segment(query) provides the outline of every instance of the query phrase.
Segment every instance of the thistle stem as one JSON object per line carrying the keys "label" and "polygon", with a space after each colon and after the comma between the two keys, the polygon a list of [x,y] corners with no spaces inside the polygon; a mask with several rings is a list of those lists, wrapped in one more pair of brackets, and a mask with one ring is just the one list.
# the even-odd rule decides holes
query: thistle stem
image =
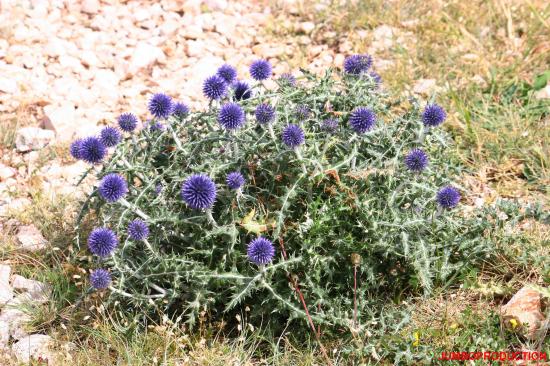
{"label": "thistle stem", "polygon": [[146,182],[146,180],[143,176],[143,175],[135,171],[134,168],[127,160],[124,156],[120,156],[119,159],[119,160],[125,167],[133,172],[142,182]]}
{"label": "thistle stem", "polygon": [[239,147],[237,142],[234,138],[232,145],[233,143],[233,149],[234,159],[237,159],[239,154]]}
{"label": "thistle stem", "polygon": [[274,133],[273,127],[271,123],[269,123],[268,126],[268,130],[273,141],[276,142],[276,137]]}
{"label": "thistle stem", "polygon": [[427,127],[424,125],[422,125],[422,127],[419,133],[418,139],[418,143],[421,144],[424,142],[426,136],[429,131],[429,127]]}
{"label": "thistle stem", "polygon": [[[332,366],[333,365],[321,341],[320,336],[320,325],[317,330],[311,317],[304,297],[299,287],[297,278],[295,279],[290,275],[288,275],[290,281],[293,285],[296,292],[298,294],[306,315],[309,323],[319,345],[322,353],[328,365]],[[287,261],[287,255],[284,244],[283,240],[279,238],[279,242],[282,250],[283,258]],[[272,293],[275,294],[273,290]]]}
{"label": "thistle stem", "polygon": [[205,212],[209,223],[214,227],[218,227],[218,225],[214,218],[212,214],[212,210],[210,209],[206,209]]}
{"label": "thistle stem", "polygon": [[157,252],[152,246],[147,239],[145,239],[143,240],[149,251],[157,258],[159,258],[159,254]]}
{"label": "thistle stem", "polygon": [[354,324],[354,328],[357,329],[357,265],[354,265],[354,314],[353,318]]}
{"label": "thistle stem", "polygon": [[307,175],[307,173],[308,173],[300,150],[299,147],[298,147],[294,149],[294,150],[297,156],[298,160],[300,160],[303,173]]}
{"label": "thistle stem", "polygon": [[139,216],[145,220],[150,220],[150,217],[138,208],[134,206],[124,198],[122,198],[121,200],[120,198],[120,203],[126,207],[131,210]]}
{"label": "thistle stem", "polygon": [[170,130],[173,138],[176,143],[178,150],[183,151],[183,148],[181,143],[175,131],[172,126],[172,124],[168,123],[168,127]]}
{"label": "thistle stem", "polygon": [[405,185],[408,182],[404,181],[403,181],[394,189],[390,198],[389,203],[390,207],[394,203],[396,195],[398,194]]}

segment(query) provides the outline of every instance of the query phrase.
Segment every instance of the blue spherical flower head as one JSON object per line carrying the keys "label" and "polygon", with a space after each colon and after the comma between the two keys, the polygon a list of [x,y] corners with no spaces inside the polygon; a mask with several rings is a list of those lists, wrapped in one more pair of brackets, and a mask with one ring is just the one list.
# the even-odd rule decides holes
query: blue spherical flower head
{"label": "blue spherical flower head", "polygon": [[139,219],[136,219],[129,223],[128,228],[128,230],[127,228],[129,238],[135,241],[141,241],[145,239],[149,236],[149,229],[147,224],[143,221]]}
{"label": "blue spherical flower head", "polygon": [[163,124],[157,121],[149,121],[147,125],[150,131],[160,131],[164,129],[165,127]]}
{"label": "blue spherical flower head", "polygon": [[114,250],[118,244],[118,240],[114,232],[107,228],[103,227],[94,229],[90,234],[88,238],[88,247],[91,252],[96,255],[100,257],[106,257],[110,255]]}
{"label": "blue spherical flower head", "polygon": [[122,136],[120,132],[117,128],[113,127],[106,127],[101,130],[100,135],[101,142],[106,146],[109,147],[113,147],[117,145],[122,140]]}
{"label": "blue spherical flower head", "polygon": [[377,86],[378,86],[382,83],[382,79],[380,75],[376,72],[375,71],[371,71],[369,74],[370,78],[373,80],[376,85]]}
{"label": "blue spherical flower head", "polygon": [[163,185],[161,183],[157,183],[155,187],[155,192],[157,196],[161,194],[163,190]]}
{"label": "blue spherical flower head", "polygon": [[89,137],[82,140],[81,148],[80,151],[81,159],[89,163],[94,164],[101,162],[107,153],[107,147],[103,144],[99,138],[95,137]]}
{"label": "blue spherical flower head", "polygon": [[128,187],[126,181],[120,174],[112,173],[105,176],[100,182],[98,190],[100,196],[104,199],[109,202],[113,202],[117,201],[126,195],[128,191]]}
{"label": "blue spherical flower head", "polygon": [[376,122],[376,116],[373,111],[365,107],[359,107],[354,109],[351,114],[349,120],[350,125],[355,132],[359,134],[365,133],[373,128]]}
{"label": "blue spherical flower head", "polygon": [[405,156],[404,160],[405,164],[409,170],[413,172],[417,172],[417,173],[422,171],[427,167],[428,163],[428,156],[423,150],[419,149],[413,149]]}
{"label": "blue spherical flower head", "polygon": [[208,209],[212,207],[215,201],[217,193],[216,186],[210,177],[200,174],[193,174],[183,184],[181,190],[181,197],[191,209]]}
{"label": "blue spherical flower head", "polygon": [[203,86],[203,94],[208,98],[212,100],[222,99],[227,93],[227,84],[223,78],[217,75],[214,75],[209,77],[204,81]]}
{"label": "blue spherical flower head", "polygon": [[149,101],[148,105],[148,109],[151,114],[157,118],[163,118],[163,119],[167,118],[172,114],[173,106],[172,98],[164,93],[157,93],[152,96]]}
{"label": "blue spherical flower head", "polygon": [[118,122],[119,126],[122,130],[127,132],[131,132],[136,128],[138,123],[138,119],[131,113],[123,113],[125,114],[121,114],[118,118]]}
{"label": "blue spherical flower head", "polygon": [[321,123],[321,129],[327,132],[331,133],[335,133],[338,129],[338,120],[334,118],[330,118],[325,120]]}
{"label": "blue spherical flower head", "polygon": [[112,280],[110,274],[107,270],[103,269],[95,269],[90,275],[90,282],[93,288],[99,290],[107,288],[110,284]]}
{"label": "blue spherical flower head", "polygon": [[310,116],[311,112],[310,108],[306,105],[298,105],[295,110],[295,115],[296,117],[299,121],[303,121],[307,120]]}
{"label": "blue spherical flower head", "polygon": [[282,137],[284,144],[291,148],[295,148],[304,143],[305,139],[305,135],[303,130],[298,126],[293,124],[288,126],[283,130]]}
{"label": "blue spherical flower head", "polygon": [[459,191],[455,188],[451,186],[446,186],[438,191],[436,198],[437,201],[440,206],[446,209],[450,209],[457,206],[461,198]]}
{"label": "blue spherical flower head", "polygon": [[252,97],[252,90],[249,85],[249,84],[244,81],[237,81],[237,82],[233,84],[234,94],[235,99],[238,101],[242,100],[246,100]]}
{"label": "blue spherical flower head", "polygon": [[83,140],[79,138],[72,142],[70,146],[70,153],[73,158],[79,160],[82,158],[82,154],[81,152]]}
{"label": "blue spherical flower head", "polygon": [[238,189],[244,185],[245,183],[245,179],[241,173],[239,172],[232,172],[227,175],[226,179],[226,183],[229,188],[234,190]]}
{"label": "blue spherical flower head", "polygon": [[358,75],[364,73],[368,71],[372,64],[372,56],[365,54],[354,54],[356,55],[351,55],[345,58],[344,63],[344,71],[349,74]]}
{"label": "blue spherical flower head", "polygon": [[189,113],[189,107],[185,104],[180,102],[176,102],[178,103],[175,103],[171,114],[180,119],[181,119],[185,118]]}
{"label": "blue spherical flower head", "polygon": [[344,63],[344,68],[345,72],[349,74],[358,75],[362,73],[367,71],[370,67],[372,63],[372,58],[368,55],[352,55],[345,58]]}
{"label": "blue spherical flower head", "polygon": [[446,113],[443,108],[436,104],[427,105],[422,115],[422,120],[425,126],[431,127],[435,127],[443,123],[446,118]]}
{"label": "blue spherical flower head", "polygon": [[233,83],[236,79],[237,75],[237,70],[232,66],[227,64],[223,64],[217,71],[217,75],[224,79],[227,84],[229,84]]}
{"label": "blue spherical flower head", "polygon": [[267,239],[262,237],[258,237],[251,242],[248,246],[247,251],[247,255],[250,261],[257,265],[264,265],[269,263],[273,260],[275,253],[275,249],[272,242]]}
{"label": "blue spherical flower head", "polygon": [[258,105],[255,110],[255,114],[256,120],[258,124],[263,125],[271,123],[275,118],[276,113],[274,108],[268,104],[263,103],[263,104]]}
{"label": "blue spherical flower head", "polygon": [[245,114],[242,108],[236,103],[229,102],[223,105],[218,115],[218,121],[225,129],[230,130],[234,130],[240,128],[244,124],[245,120]]}
{"label": "blue spherical flower head", "polygon": [[311,111],[309,107],[305,105],[298,105],[295,110],[295,116],[300,120],[304,120],[308,119],[311,113]]}
{"label": "blue spherical flower head", "polygon": [[250,73],[253,79],[260,81],[267,79],[271,76],[272,72],[272,67],[270,63],[266,60],[256,60],[251,64],[250,69]]}
{"label": "blue spherical flower head", "polygon": [[281,74],[281,75],[278,80],[279,80],[279,84],[284,87],[295,87],[297,83],[297,81],[295,77],[292,74],[288,73],[283,73],[285,74]]}

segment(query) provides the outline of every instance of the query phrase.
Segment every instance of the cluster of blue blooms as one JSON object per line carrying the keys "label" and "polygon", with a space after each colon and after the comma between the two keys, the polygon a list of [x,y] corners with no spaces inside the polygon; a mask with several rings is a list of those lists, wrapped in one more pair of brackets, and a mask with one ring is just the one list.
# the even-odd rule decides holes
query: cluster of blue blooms
{"label": "cluster of blue blooms", "polygon": [[[233,101],[221,105],[217,120],[222,128],[229,131],[234,131],[242,127],[246,121],[246,114],[238,102],[252,97],[253,91],[249,84],[237,78],[237,70],[232,66],[227,64],[220,67],[215,74],[204,80],[202,91],[209,100],[220,100],[226,97],[229,91],[233,91]],[[106,157],[109,148],[114,147],[123,140],[123,132],[131,133],[138,127],[139,119],[131,113],[124,113],[118,117],[118,127],[105,127],[100,133],[99,137],[90,137],[75,140],[70,147],[70,153],[76,159],[81,159],[91,164],[98,164]],[[182,183],[180,193],[181,198],[189,208],[196,210],[211,210],[215,203],[218,192],[216,184],[210,177],[204,174],[193,174]],[[180,102],[174,102],[170,96],[162,93],[152,95],[148,103],[148,110],[155,118],[148,125],[162,130],[162,124],[157,120],[167,120],[170,116],[180,121],[190,114],[188,106]],[[300,124],[312,117],[312,113],[308,105],[299,105],[295,107],[294,114],[297,124],[289,124],[282,131],[281,140],[288,148],[296,150],[305,143],[306,135]],[[117,236],[111,229],[104,227],[94,228],[88,238],[88,247],[91,253],[103,259],[111,255],[119,243]],[[116,173],[105,174],[99,183],[98,195],[109,204],[123,200],[130,190],[124,177]],[[368,55],[351,55],[344,60],[344,72],[351,77],[362,77],[367,74],[377,85],[381,82],[380,76],[371,70],[372,58]],[[377,123],[377,116],[369,107],[357,107],[349,113],[348,123],[352,131],[359,135],[364,134],[374,129]],[[262,266],[271,262],[275,255],[275,249],[271,241],[263,237],[258,237],[250,242],[247,249],[247,256],[252,263]],[[419,148],[414,148],[404,158],[404,164],[409,171],[418,174],[425,170],[429,163],[428,153]],[[442,107],[435,104],[426,105],[421,117],[425,128],[432,128],[440,125],[446,118],[446,114]],[[440,207],[449,209],[458,205],[461,197],[459,191],[450,185],[439,190],[435,198]],[[146,241],[150,233],[148,224],[139,218],[128,223],[127,236],[131,241]],[[258,104],[254,111],[256,122],[262,126],[268,126],[275,122],[277,115],[276,110],[272,105],[265,103]],[[268,79],[272,74],[272,66],[267,60],[257,60],[251,64],[249,71],[252,78],[258,82]],[[90,282],[95,289],[102,289],[108,287],[111,281],[111,275],[107,270],[99,268],[91,273]],[[247,181],[240,171],[233,171],[226,175],[225,183],[229,189],[240,192]],[[320,123],[321,129],[328,133],[336,133],[340,126],[338,118],[327,118]],[[295,87],[297,83],[296,78],[290,74],[282,74],[278,80],[280,87]],[[155,188],[158,195],[163,190],[160,182]]]}

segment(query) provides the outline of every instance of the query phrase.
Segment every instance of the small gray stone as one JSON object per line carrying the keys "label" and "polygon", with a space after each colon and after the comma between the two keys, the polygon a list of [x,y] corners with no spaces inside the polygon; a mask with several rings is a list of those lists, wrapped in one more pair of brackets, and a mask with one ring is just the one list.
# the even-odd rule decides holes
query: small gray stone
{"label": "small gray stone", "polygon": [[37,251],[46,248],[49,243],[48,242],[34,225],[26,225],[20,227],[17,235],[17,239],[22,249],[33,251]]}
{"label": "small gray stone", "polygon": [[430,95],[436,88],[436,80],[432,79],[421,79],[416,82],[416,83],[413,88],[413,92],[417,94]]}
{"label": "small gray stone", "polygon": [[[10,265],[0,264],[0,306],[6,303],[12,299],[14,295],[12,287],[9,284],[9,279],[11,271]],[[0,337],[1,339],[1,334]]]}
{"label": "small gray stone", "polygon": [[0,321],[0,350],[7,348],[10,336],[9,331],[9,325],[8,323],[4,321]]}
{"label": "small gray stone", "polygon": [[14,80],[10,78],[0,77],[0,92],[1,92],[9,94],[14,94],[16,93],[18,89],[17,82]]}
{"label": "small gray stone", "polygon": [[41,149],[48,145],[55,137],[55,133],[52,131],[39,128],[35,127],[25,127],[20,129],[16,132],[16,136],[15,141],[16,147],[19,152],[24,152]]}
{"label": "small gray stone", "polygon": [[299,30],[306,34],[310,34],[315,28],[315,24],[312,22],[304,22],[299,24]]}
{"label": "small gray stone", "polygon": [[535,98],[538,99],[550,99],[550,83],[546,85],[546,87],[540,90],[535,93]]}
{"label": "small gray stone", "polygon": [[18,308],[24,303],[19,298],[15,298],[7,303],[5,307],[0,314],[0,323],[7,326],[9,335],[15,339],[19,339],[29,335],[25,329],[25,325],[31,320],[30,316]]}
{"label": "small gray stone", "polygon": [[12,281],[12,288],[16,290],[24,291],[26,292],[22,298],[23,301],[36,302],[40,302],[40,303],[48,301],[50,295],[52,290],[48,284],[43,283],[39,281],[27,279],[19,275],[14,275]]}
{"label": "small gray stone", "polygon": [[81,6],[81,11],[85,13],[91,14],[95,14],[99,12],[100,4],[98,0],[83,0]]}
{"label": "small gray stone", "polygon": [[4,181],[16,175],[16,170],[11,167],[5,165],[1,163],[0,164],[0,181]]}
{"label": "small gray stone", "polygon": [[33,334],[19,340],[19,341],[12,346],[12,350],[17,358],[19,362],[28,363],[32,360],[52,360],[52,354],[49,348],[52,343],[52,339],[49,335]]}

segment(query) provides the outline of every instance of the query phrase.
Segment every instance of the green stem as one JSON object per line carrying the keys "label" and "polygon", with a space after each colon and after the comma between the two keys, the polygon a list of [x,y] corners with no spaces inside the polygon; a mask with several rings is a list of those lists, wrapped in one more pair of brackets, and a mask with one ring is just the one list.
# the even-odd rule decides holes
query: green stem
{"label": "green stem", "polygon": [[298,147],[294,149],[295,152],[299,161],[300,161],[303,173],[304,173],[306,176],[308,172],[303,159],[301,152],[299,147]]}
{"label": "green stem", "polygon": [[208,220],[211,225],[216,228],[218,227],[218,225],[212,214],[212,210],[210,209],[206,209],[205,212]]}
{"label": "green stem", "polygon": [[126,207],[131,210],[136,214],[145,220],[150,220],[150,217],[142,211],[137,207],[134,206],[124,198],[121,198],[119,202]]}
{"label": "green stem", "polygon": [[144,239],[143,241],[149,250],[156,258],[160,258],[160,257],[158,253],[152,246],[147,239]]}

